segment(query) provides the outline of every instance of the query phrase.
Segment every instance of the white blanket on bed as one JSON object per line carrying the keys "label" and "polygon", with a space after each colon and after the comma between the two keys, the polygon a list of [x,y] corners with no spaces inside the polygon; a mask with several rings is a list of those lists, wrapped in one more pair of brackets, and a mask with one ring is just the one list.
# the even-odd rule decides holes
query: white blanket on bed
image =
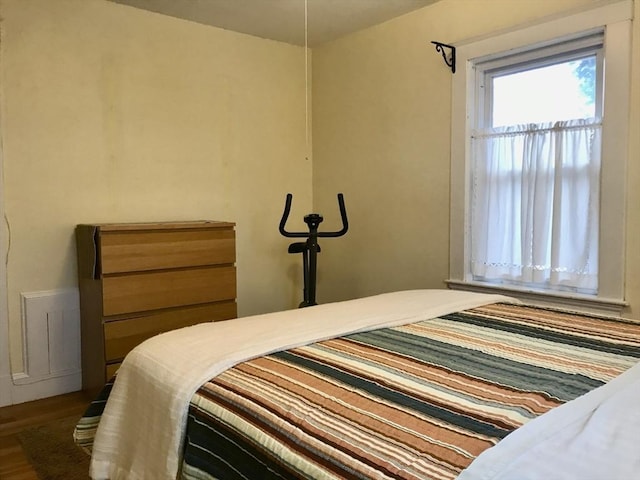
{"label": "white blanket on bed", "polygon": [[462,310],[500,301],[516,302],[508,297],[445,290],[412,290],[379,295],[355,300],[249,317],[223,322],[201,324],[160,335],[145,342],[130,353],[123,363],[98,428],[93,449],[90,473],[92,479],[175,479],[178,472],[189,401],[197,389],[206,381],[239,362],[270,353],[356,332],[407,324]]}
{"label": "white blanket on bed", "polygon": [[531,421],[508,436],[495,446],[485,451],[459,476],[458,480],[627,480],[640,479],[640,363],[608,383]]}

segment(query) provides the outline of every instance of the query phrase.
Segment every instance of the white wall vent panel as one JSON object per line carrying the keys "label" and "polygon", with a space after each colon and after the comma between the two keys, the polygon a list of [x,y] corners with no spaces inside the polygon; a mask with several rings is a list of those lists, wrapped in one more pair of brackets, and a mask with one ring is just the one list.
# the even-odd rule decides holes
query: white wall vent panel
{"label": "white wall vent panel", "polygon": [[25,401],[80,390],[81,386],[80,337],[80,318],[79,295],[76,289],[21,293],[23,330],[24,372],[13,375],[14,386],[31,386],[20,401]]}

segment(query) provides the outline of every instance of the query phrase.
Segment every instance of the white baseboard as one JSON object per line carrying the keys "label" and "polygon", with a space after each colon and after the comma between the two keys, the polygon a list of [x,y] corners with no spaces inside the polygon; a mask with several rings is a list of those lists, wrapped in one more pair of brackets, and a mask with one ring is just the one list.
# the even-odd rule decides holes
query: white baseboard
{"label": "white baseboard", "polygon": [[[17,404],[31,401],[81,390],[82,386],[81,370],[51,377],[39,378],[34,378],[22,373],[14,374],[12,379],[9,379],[11,397],[8,404]],[[4,392],[4,386],[2,391]]]}

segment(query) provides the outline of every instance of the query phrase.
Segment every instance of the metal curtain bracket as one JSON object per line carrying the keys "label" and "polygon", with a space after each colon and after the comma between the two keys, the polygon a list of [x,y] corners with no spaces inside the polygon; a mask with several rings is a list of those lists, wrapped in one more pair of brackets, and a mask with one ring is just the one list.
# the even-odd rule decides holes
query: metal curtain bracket
{"label": "metal curtain bracket", "polygon": [[[432,44],[436,45],[436,51],[441,53],[443,58],[445,62],[451,69],[452,73],[455,73],[456,69],[456,47],[446,44],[440,42],[432,41]],[[445,48],[451,51],[448,57],[445,51]]]}

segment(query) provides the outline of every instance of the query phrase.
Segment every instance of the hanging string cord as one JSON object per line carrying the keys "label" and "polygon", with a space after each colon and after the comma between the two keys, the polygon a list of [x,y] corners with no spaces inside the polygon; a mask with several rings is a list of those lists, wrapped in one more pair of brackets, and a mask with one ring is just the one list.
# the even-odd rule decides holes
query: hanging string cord
{"label": "hanging string cord", "polygon": [[305,159],[308,160],[309,156],[310,132],[309,127],[309,83],[308,60],[308,0],[304,0],[304,41],[305,43],[304,48],[305,56],[304,54],[305,68],[305,148]]}

